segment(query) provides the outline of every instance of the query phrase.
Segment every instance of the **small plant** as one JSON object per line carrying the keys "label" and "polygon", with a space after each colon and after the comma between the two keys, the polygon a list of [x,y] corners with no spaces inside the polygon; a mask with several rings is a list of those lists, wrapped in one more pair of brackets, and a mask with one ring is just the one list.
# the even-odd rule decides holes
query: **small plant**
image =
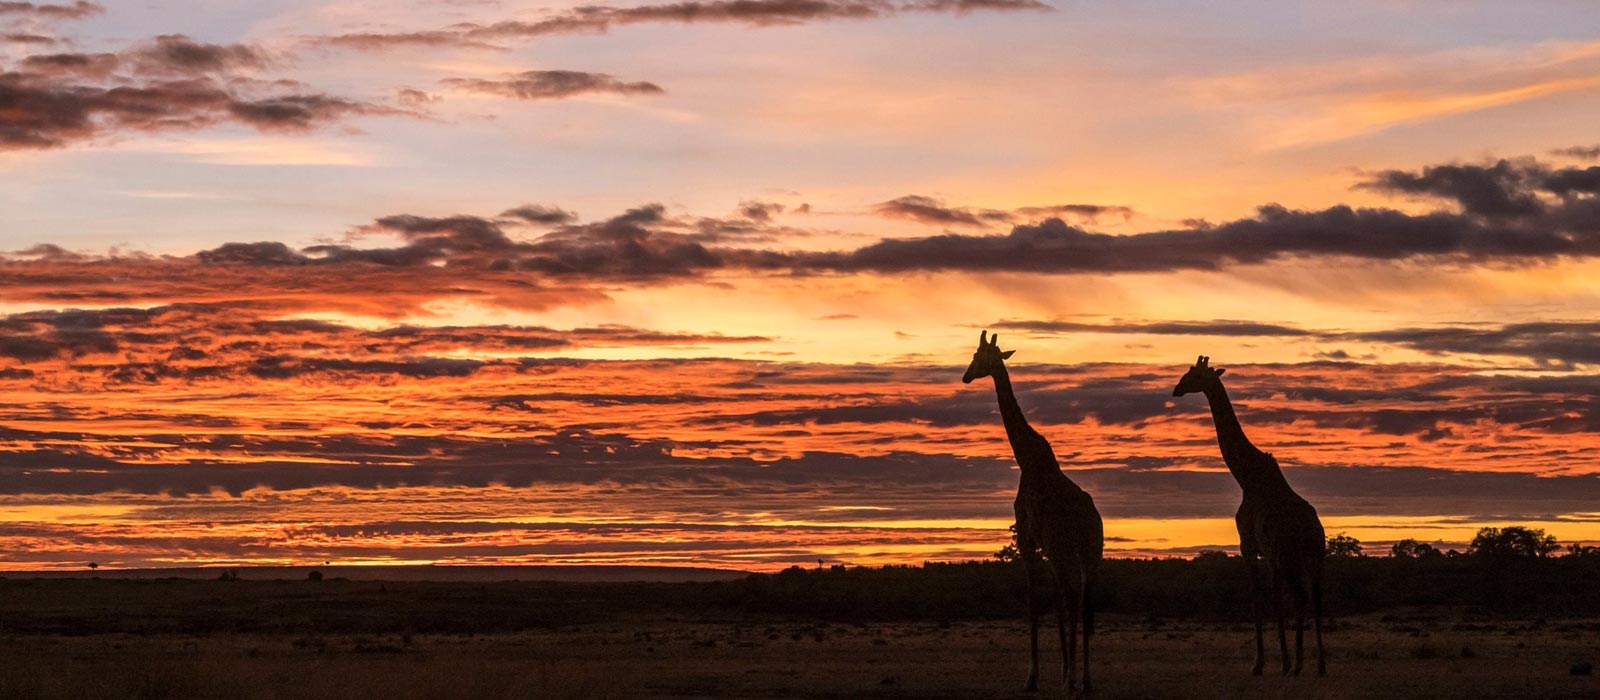
{"label": "small plant", "polygon": [[322,581],[324,577],[321,571],[317,570],[310,570],[307,575],[307,580],[316,582],[318,581]]}

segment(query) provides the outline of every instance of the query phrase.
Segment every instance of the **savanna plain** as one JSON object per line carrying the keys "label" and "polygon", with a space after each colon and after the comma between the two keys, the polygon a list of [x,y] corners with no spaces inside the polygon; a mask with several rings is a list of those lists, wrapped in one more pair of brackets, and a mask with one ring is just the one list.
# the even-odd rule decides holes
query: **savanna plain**
{"label": "savanna plain", "polygon": [[[1065,697],[1051,614],[1042,629],[1042,692],[1022,693],[1028,634],[1020,615],[1006,615],[1016,595],[1013,578],[998,564],[968,564],[881,571],[791,571],[784,574],[669,583],[351,580],[332,574],[324,580],[72,579],[0,579],[4,613],[0,635],[0,698],[702,698],[992,698]],[[1400,605],[1370,611],[1374,599],[1341,601],[1358,613],[1336,615],[1327,622],[1330,676],[1279,676],[1270,632],[1267,676],[1249,676],[1253,641],[1248,612],[1215,614],[1237,598],[1202,593],[1231,564],[1210,562],[1219,572],[1167,570],[1190,579],[1192,590],[1146,605],[1148,613],[1126,613],[1137,590],[1104,600],[1094,645],[1095,698],[1595,698],[1600,684],[1583,666],[1600,658],[1600,616],[1532,614],[1516,605]]]}

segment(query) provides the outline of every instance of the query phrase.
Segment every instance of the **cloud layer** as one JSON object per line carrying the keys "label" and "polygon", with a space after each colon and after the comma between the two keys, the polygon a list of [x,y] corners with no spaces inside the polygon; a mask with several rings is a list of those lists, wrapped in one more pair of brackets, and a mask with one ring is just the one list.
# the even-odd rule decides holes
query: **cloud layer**
{"label": "cloud layer", "polygon": [[[688,560],[769,568],[803,556],[877,562],[986,555],[1001,543],[1015,476],[989,389],[959,384],[959,365],[841,365],[701,359],[594,361],[561,357],[577,347],[764,343],[766,338],[732,338],[615,327],[562,330],[511,326],[357,328],[219,305],[16,314],[5,318],[0,381],[10,407],[0,434],[0,501],[15,507],[48,503],[64,517],[0,529],[11,563],[83,560],[153,562],[417,557],[450,561]],[[1368,528],[1427,521],[1454,532],[1503,518],[1580,519],[1600,493],[1592,404],[1600,386],[1583,374],[1538,378],[1470,373],[1439,366],[1322,363],[1230,366],[1230,389],[1253,438],[1276,453],[1294,484],[1333,522]],[[1168,365],[1019,365],[1014,371],[1025,408],[1075,479],[1092,491],[1124,551],[1166,547],[1137,528],[1149,519],[1209,519],[1236,506],[1238,490],[1219,465],[1204,401],[1173,400],[1169,391],[1186,363]],[[121,516],[73,520],[74,503],[117,509]]]}
{"label": "cloud layer", "polygon": [[[885,239],[847,251],[794,248],[824,232],[794,227],[781,204],[748,200],[732,216],[680,216],[653,202],[607,218],[586,221],[557,205],[521,205],[494,215],[386,215],[328,242],[296,249],[277,241],[228,243],[186,256],[86,255],[46,244],[0,257],[0,289],[19,302],[110,304],[233,302],[395,316],[413,312],[430,301],[452,299],[515,309],[545,309],[604,300],[616,285],[709,284],[731,277],[889,275],[924,272],[1089,275],[1226,271],[1310,259],[1355,268],[1382,263],[1453,267],[1521,265],[1600,256],[1600,168],[1553,167],[1527,160],[1520,165],[1440,166],[1416,173],[1382,172],[1362,186],[1447,198],[1462,210],[1414,214],[1392,209],[1337,206],[1311,212],[1264,205],[1255,216],[1197,229],[1162,230],[1122,235],[1086,231],[1057,218],[1015,226],[1006,234],[957,234]],[[148,104],[164,91],[78,95],[116,106],[111,119],[150,120],[150,128],[170,128],[172,119],[212,119],[211,110],[226,109],[232,118],[265,127],[300,128],[363,107],[303,95],[239,104],[193,80],[173,84],[179,95],[199,89],[198,104],[179,114]],[[1079,206],[1085,215],[1116,214],[1116,208],[1067,205],[1001,211],[949,207],[928,198],[904,197],[879,206],[880,213],[951,226],[974,225]],[[1519,341],[1506,337],[1469,337],[1459,330],[1431,329],[1432,338],[1341,336],[1346,340],[1403,343],[1425,351],[1449,335],[1463,342],[1481,342],[1488,355]],[[98,124],[69,109],[63,126],[28,128],[9,136],[23,140],[92,133]],[[1545,347],[1549,361],[1585,361],[1588,356],[1550,337],[1511,354],[1536,355],[1534,345]]]}

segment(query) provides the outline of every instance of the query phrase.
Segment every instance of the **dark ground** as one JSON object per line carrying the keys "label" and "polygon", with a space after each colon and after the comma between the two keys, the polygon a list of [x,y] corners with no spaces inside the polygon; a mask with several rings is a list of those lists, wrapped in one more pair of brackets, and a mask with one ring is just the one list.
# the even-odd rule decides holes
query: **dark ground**
{"label": "dark ground", "polygon": [[[381,698],[388,700],[600,697],[1017,698],[1026,670],[1026,637],[1012,569],[987,564],[780,574],[720,582],[658,583],[455,582],[307,580],[0,580],[0,699]],[[1376,583],[1344,570],[1345,583],[1362,583],[1361,597],[1330,595],[1347,612],[1329,623],[1330,678],[1251,678],[1249,617],[1235,613],[1229,562],[1219,559],[1172,570],[1182,575],[1161,584],[1160,572],[1129,564],[1125,573],[1169,587],[1168,598],[1150,598],[1128,578],[1119,593],[1106,592],[1095,650],[1096,698],[1598,698],[1600,683],[1593,675],[1571,675],[1575,664],[1600,662],[1600,616],[1576,608],[1531,611],[1520,605],[1392,604]],[[1059,656],[1048,625],[1044,630],[1044,697],[1061,697]],[[1548,570],[1528,570],[1550,580],[1552,601],[1577,600]]]}
{"label": "dark ground", "polygon": [[[125,634],[8,636],[1,640],[0,698],[260,698],[419,699],[578,698],[768,698],[1023,698],[1026,639],[1021,623],[976,622],[838,625],[769,621],[697,621],[641,619],[536,631],[480,635],[247,633],[131,635]],[[1569,675],[1574,661],[1597,658],[1596,622],[1462,624],[1432,616],[1395,622],[1366,619],[1346,621],[1330,634],[1331,674],[1328,678],[1249,677],[1249,633],[1243,625],[1153,624],[1119,620],[1106,625],[1096,647],[1097,698],[1596,698],[1600,689],[1595,677]],[[1061,697],[1058,663],[1047,663],[1042,697]],[[1059,658],[1048,644],[1044,661]]]}

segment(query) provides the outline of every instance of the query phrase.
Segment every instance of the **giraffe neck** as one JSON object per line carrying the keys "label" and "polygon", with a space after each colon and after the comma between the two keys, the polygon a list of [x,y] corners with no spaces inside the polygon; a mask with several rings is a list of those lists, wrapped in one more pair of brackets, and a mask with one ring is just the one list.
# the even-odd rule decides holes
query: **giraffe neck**
{"label": "giraffe neck", "polygon": [[[1053,456],[1044,463],[1034,457],[1038,451],[1042,438],[1028,423],[1024,414],[1018,403],[1007,371],[1002,363],[993,375],[999,407],[1008,438],[1019,465],[1025,475],[1039,470],[1047,466],[1058,472],[1059,468],[1054,462]],[[1049,449],[1047,444],[1043,447],[1048,453]]]}
{"label": "giraffe neck", "polygon": [[1212,412],[1219,445],[1224,460],[1235,479],[1243,487],[1256,480],[1257,473],[1267,469],[1278,471],[1251,442],[1245,434],[1226,391],[1220,381],[1204,390]]}

